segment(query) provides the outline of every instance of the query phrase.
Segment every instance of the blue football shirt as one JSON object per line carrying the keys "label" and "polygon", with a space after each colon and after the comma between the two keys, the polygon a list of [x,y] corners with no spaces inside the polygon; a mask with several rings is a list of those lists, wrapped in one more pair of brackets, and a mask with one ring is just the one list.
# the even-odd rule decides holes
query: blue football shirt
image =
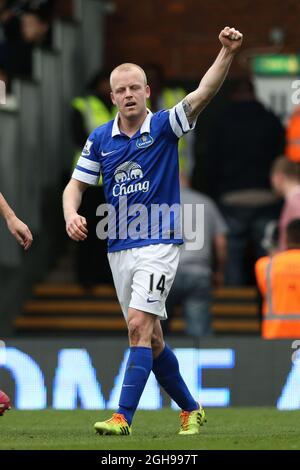
{"label": "blue football shirt", "polygon": [[190,125],[187,119],[181,102],[169,110],[163,110],[153,114],[149,110],[146,118],[138,132],[130,138],[121,132],[118,125],[118,116],[113,120],[95,129],[89,137],[72,175],[72,178],[91,185],[97,185],[102,174],[104,190],[109,209],[108,251],[113,252],[131,248],[161,243],[168,243],[179,244],[183,243],[181,231],[178,146],[178,139],[194,128],[195,124]]}

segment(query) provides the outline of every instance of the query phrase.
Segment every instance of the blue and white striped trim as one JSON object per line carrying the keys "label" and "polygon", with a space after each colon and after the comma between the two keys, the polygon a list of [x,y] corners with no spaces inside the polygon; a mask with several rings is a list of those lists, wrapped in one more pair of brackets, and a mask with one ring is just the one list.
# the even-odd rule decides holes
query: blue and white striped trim
{"label": "blue and white striped trim", "polygon": [[98,172],[89,170],[80,166],[77,163],[76,168],[76,169],[80,171],[88,174],[97,176],[100,173]]}
{"label": "blue and white striped trim", "polygon": [[179,103],[170,110],[169,115],[169,119],[171,127],[176,136],[179,138],[181,137],[188,132],[194,129],[196,124],[197,119],[196,118],[193,122],[191,126],[188,121],[181,101],[180,103]]}
{"label": "blue and white striped trim", "polygon": [[100,171],[99,173],[91,172],[93,171],[86,170],[76,167],[74,171],[73,170],[72,178],[73,178],[79,181],[86,183],[90,185],[97,185],[99,180],[100,175]]}
{"label": "blue and white striped trim", "polygon": [[78,166],[91,171],[98,173],[100,170],[100,163],[96,162],[82,156],[78,159],[77,166]]}

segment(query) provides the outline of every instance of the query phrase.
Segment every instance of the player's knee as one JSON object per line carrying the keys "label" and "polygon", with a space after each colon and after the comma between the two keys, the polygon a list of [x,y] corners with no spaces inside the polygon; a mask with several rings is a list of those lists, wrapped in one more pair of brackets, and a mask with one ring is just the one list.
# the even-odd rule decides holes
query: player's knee
{"label": "player's knee", "polygon": [[151,338],[151,345],[154,357],[156,357],[163,351],[164,347],[164,341],[162,335],[158,334],[153,334]]}
{"label": "player's knee", "polygon": [[131,344],[137,344],[142,340],[147,340],[147,336],[151,337],[151,333],[147,333],[147,329],[141,320],[142,319],[136,318],[132,318],[128,323],[128,333]]}

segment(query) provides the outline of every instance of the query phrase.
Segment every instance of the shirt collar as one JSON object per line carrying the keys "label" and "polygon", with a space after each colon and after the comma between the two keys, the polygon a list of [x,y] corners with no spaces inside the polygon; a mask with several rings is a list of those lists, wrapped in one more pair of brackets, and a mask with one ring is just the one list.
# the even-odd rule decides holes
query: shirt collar
{"label": "shirt collar", "polygon": [[[147,107],[147,115],[141,127],[140,128],[140,134],[149,133],[150,133],[150,125],[153,114]],[[121,131],[120,131],[118,123],[119,119],[119,113],[117,113],[116,117],[115,117],[112,129],[112,137],[114,137],[118,135],[121,135]]]}

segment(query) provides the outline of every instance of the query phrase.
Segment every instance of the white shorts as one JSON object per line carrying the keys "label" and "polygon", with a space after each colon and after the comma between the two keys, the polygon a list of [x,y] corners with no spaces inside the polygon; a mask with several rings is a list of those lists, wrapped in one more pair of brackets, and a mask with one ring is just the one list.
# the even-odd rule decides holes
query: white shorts
{"label": "white shorts", "polygon": [[167,313],[165,307],[165,303],[176,274],[181,249],[181,245],[173,244],[155,244],[138,248],[134,248],[111,253],[107,253],[119,302],[124,316],[127,322],[128,308],[130,307],[156,315],[162,319],[167,319]]}

